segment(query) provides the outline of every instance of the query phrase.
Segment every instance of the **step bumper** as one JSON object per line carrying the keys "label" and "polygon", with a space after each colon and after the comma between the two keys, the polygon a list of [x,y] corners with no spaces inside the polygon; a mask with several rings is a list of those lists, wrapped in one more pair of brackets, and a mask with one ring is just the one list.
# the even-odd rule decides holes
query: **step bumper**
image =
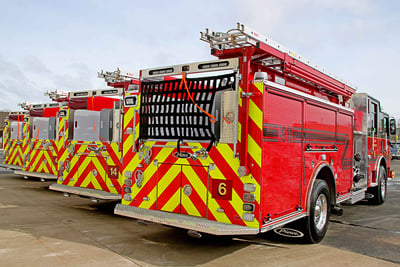
{"label": "step bumper", "polygon": [[259,229],[243,226],[212,221],[203,218],[179,214],[156,210],[151,210],[135,207],[119,204],[117,204],[114,211],[115,214],[133,218],[176,227],[216,235],[254,235],[259,233]]}

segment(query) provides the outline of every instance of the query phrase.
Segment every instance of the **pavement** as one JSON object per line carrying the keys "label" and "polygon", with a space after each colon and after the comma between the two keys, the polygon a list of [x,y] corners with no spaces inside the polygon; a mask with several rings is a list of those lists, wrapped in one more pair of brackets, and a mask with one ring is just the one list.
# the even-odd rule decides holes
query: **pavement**
{"label": "pavement", "polygon": [[[89,199],[75,197],[65,198],[61,193],[48,190],[48,186],[53,182],[41,182],[37,179],[26,180],[6,170],[0,170],[0,266],[150,266],[314,266],[318,265],[329,266],[400,266],[400,209],[398,204],[400,200],[400,178],[389,181],[388,199],[382,206],[372,206],[361,203],[351,206],[344,206],[344,216],[332,216],[327,236],[320,244],[309,245],[299,243],[297,239],[283,240],[274,235],[240,236],[232,238],[207,236],[197,240],[187,236],[185,231],[155,224],[139,225],[135,220],[114,215],[112,210],[117,202],[92,203]],[[394,164],[396,172],[400,175],[400,160]]]}

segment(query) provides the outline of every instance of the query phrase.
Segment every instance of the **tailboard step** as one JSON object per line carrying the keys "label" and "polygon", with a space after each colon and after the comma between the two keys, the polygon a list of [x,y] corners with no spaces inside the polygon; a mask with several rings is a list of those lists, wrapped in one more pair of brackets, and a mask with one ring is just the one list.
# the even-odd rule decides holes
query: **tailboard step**
{"label": "tailboard step", "polygon": [[22,170],[22,166],[8,164],[2,163],[0,163],[0,167],[3,168],[15,170]]}
{"label": "tailboard step", "polygon": [[57,176],[55,175],[45,173],[35,172],[24,171],[20,170],[16,170],[14,173],[14,174],[26,176],[31,177],[35,177],[47,180],[57,180]]}
{"label": "tailboard step", "polygon": [[134,218],[141,220],[148,221],[165,225],[177,227],[215,235],[254,235],[259,233],[259,229],[255,228],[212,221],[203,218],[173,213],[157,210],[151,210],[130,206],[119,204],[117,204],[114,213],[118,215]]}
{"label": "tailboard step", "polygon": [[104,200],[121,200],[121,195],[94,189],[79,187],[69,186],[61,184],[53,184],[48,188],[51,190],[82,196],[87,197]]}

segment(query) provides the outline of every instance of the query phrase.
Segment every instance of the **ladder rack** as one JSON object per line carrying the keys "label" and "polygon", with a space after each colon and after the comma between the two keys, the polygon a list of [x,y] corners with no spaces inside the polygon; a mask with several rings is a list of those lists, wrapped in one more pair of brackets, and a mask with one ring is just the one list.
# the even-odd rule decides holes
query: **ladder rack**
{"label": "ladder rack", "polygon": [[207,29],[201,33],[200,40],[207,42],[213,50],[222,53],[213,53],[214,55],[223,56],[225,51],[229,56],[229,51],[236,51],[248,47],[255,47],[257,50],[251,60],[280,73],[310,84],[319,88],[324,92],[331,95],[342,96],[347,100],[355,91],[355,87],[334,75],[326,71],[306,58],[294,53],[289,49],[262,34],[257,32],[242,24],[237,23],[237,27],[226,32],[217,32]]}
{"label": "ladder rack", "polygon": [[112,83],[128,81],[136,79],[134,75],[132,73],[126,72],[121,71],[118,67],[116,70],[112,72],[110,71],[106,71],[100,70],[102,71],[98,72],[98,78],[104,78],[107,83]]}
{"label": "ladder rack", "polygon": [[58,90],[50,91],[52,90],[47,90],[44,94],[45,96],[49,96],[49,98],[56,102],[62,102],[67,101],[68,96],[68,92],[62,91],[63,90]]}
{"label": "ladder rack", "polygon": [[28,101],[23,101],[25,102],[21,102],[16,105],[20,106],[22,109],[26,110],[30,110],[29,109],[32,103]]}

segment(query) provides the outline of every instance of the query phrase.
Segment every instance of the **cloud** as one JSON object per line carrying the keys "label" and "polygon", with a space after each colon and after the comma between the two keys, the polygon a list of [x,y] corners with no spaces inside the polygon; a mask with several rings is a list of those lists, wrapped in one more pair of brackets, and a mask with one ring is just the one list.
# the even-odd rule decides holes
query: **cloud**
{"label": "cloud", "polygon": [[47,67],[40,59],[35,56],[34,56],[30,55],[32,56],[27,56],[23,58],[22,64],[23,66],[23,70],[29,72],[34,73],[40,75],[45,75],[50,74],[50,70]]}
{"label": "cloud", "polygon": [[97,72],[93,69],[89,68],[86,64],[81,63],[63,64],[59,64],[55,67],[56,71],[51,71],[52,67],[47,67],[41,60],[34,56],[28,56],[23,59],[20,64],[8,61],[4,57],[0,55],[0,93],[2,97],[0,99],[0,109],[19,110],[17,104],[24,101],[28,101],[34,103],[47,103],[51,100],[44,96],[44,91],[59,89],[67,91],[87,90],[96,89],[94,85],[98,85],[100,89],[107,86],[104,82],[97,78]]}
{"label": "cloud", "polygon": [[0,54],[0,93],[2,97],[0,99],[0,105],[1,109],[6,109],[17,110],[17,104],[25,99],[24,98],[34,99],[38,97],[37,90],[35,86],[34,82],[28,79],[25,74],[19,66],[13,63],[6,61]]}

